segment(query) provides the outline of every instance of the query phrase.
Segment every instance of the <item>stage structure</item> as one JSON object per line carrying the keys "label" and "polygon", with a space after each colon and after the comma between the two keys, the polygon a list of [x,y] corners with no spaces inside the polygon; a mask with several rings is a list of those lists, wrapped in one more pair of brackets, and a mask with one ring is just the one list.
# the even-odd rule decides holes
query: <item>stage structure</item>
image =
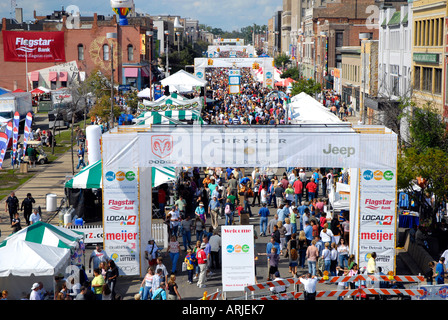
{"label": "stage structure", "polygon": [[[351,238],[350,247],[361,267],[366,266],[369,253],[375,251],[377,255],[377,264],[382,267],[384,273],[395,270],[396,217],[396,199],[397,135],[384,127],[376,126],[363,126],[355,127],[350,124],[319,124],[280,126],[252,126],[172,125],[132,126],[118,127],[103,135],[102,149],[103,169],[103,208],[104,246],[106,251],[115,260],[122,274],[144,276],[147,264],[144,258],[144,251],[151,234],[152,195],[151,186],[151,168],[176,167],[269,167],[273,168],[302,167],[350,168],[351,174],[350,224]],[[120,223],[118,217],[132,217],[126,224]]]}

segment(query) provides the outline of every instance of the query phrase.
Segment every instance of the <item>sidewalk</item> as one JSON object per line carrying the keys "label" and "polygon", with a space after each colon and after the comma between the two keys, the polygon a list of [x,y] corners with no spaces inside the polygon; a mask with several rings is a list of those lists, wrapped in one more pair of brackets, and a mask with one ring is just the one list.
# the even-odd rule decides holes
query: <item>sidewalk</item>
{"label": "sidewalk", "polygon": [[[21,186],[14,192],[19,200],[20,206],[27,193],[31,193],[36,202],[35,205],[36,207],[40,206],[42,211],[42,220],[46,222],[55,213],[46,211],[46,195],[52,193],[57,195],[57,206],[59,207],[61,200],[64,196],[64,184],[67,176],[72,177],[72,172],[71,151],[69,150],[64,154],[50,164],[40,165],[36,165],[36,168],[29,168],[29,171],[39,171],[36,175]],[[9,213],[4,211],[6,198],[1,202],[0,213],[1,220],[0,225],[1,234],[0,241],[1,241],[9,235],[11,234]],[[22,227],[26,226],[25,220],[23,217],[23,212],[19,210],[19,215]],[[57,224],[58,220],[56,216],[50,223],[53,224]]]}

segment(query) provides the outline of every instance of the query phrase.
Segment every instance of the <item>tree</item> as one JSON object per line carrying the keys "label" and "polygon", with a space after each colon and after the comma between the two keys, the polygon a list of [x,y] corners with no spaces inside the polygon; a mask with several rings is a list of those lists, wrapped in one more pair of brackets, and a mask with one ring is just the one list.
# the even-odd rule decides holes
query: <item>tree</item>
{"label": "tree", "polygon": [[280,53],[274,60],[275,66],[278,67],[283,67],[290,63],[291,61],[290,57],[285,53]]}
{"label": "tree", "polygon": [[322,88],[321,89],[321,84],[312,79],[298,79],[296,82],[292,83],[291,97],[292,96],[294,96],[302,92],[304,92],[309,95],[313,96],[317,93],[321,92]]}
{"label": "tree", "polygon": [[284,79],[288,78],[292,78],[292,79],[297,81],[301,79],[302,76],[299,69],[297,67],[293,67],[283,71],[283,72],[280,77]]}
{"label": "tree", "polygon": [[[420,220],[426,220],[427,225],[436,221],[435,216],[441,206],[444,200],[448,199],[448,142],[445,124],[436,110],[431,104],[427,104],[420,108],[415,108],[410,121],[410,140],[411,146],[401,150],[398,158],[397,171],[397,185],[399,189],[407,190],[411,198],[419,204],[420,210]],[[420,192],[414,192],[414,187],[417,183],[421,190]],[[433,196],[434,201],[428,203],[425,199],[430,197]]]}
{"label": "tree", "polygon": [[410,123],[411,144],[419,151],[423,152],[428,148],[439,148],[448,153],[448,138],[446,129],[446,125],[434,106],[429,102],[421,108],[415,108]]}

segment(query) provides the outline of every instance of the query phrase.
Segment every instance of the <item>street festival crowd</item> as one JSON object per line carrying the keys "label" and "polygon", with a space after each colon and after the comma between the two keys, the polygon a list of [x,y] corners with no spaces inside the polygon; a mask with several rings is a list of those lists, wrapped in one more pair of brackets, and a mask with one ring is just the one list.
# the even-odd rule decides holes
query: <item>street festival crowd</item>
{"label": "street festival crowd", "polygon": [[[376,253],[372,252],[366,268],[359,268],[353,255],[349,255],[349,214],[345,211],[335,212],[329,208],[328,197],[330,189],[336,182],[349,183],[348,171],[331,168],[286,168],[280,175],[268,168],[185,168],[172,190],[166,184],[159,187],[157,200],[163,221],[167,224],[170,238],[168,248],[159,248],[154,239],[150,239],[145,250],[145,257],[148,267],[134,300],[172,300],[183,299],[175,276],[181,273],[188,274],[188,284],[206,288],[207,279],[220,274],[221,265],[220,256],[221,244],[220,225],[247,224],[256,218],[260,221],[254,224],[254,239],[269,237],[266,247],[254,257],[256,267],[265,255],[268,273],[255,276],[255,283],[298,276],[304,286],[305,299],[315,299],[317,277],[327,274],[331,276],[381,273],[381,268],[376,266]],[[226,68],[207,69],[206,75],[216,103],[210,108],[203,109],[203,119],[210,124],[284,124],[286,115],[283,106],[285,100],[271,89],[265,88],[251,76],[250,69],[242,68],[241,95],[230,95],[226,93],[228,77]],[[24,295],[23,299],[38,300],[48,299],[63,300],[118,300],[123,298],[116,291],[119,271],[114,262],[101,247],[97,246],[89,258],[89,269],[93,268],[93,278],[89,279],[84,269],[80,271],[81,282],[74,286],[68,286],[62,277],[54,278],[57,284],[55,292],[47,292],[41,282],[30,285],[30,293]],[[340,97],[327,90],[321,95],[323,103],[338,113],[341,108],[346,116],[354,110],[340,103]],[[427,276],[428,283],[444,283],[444,257],[441,261],[432,265]],[[353,283],[338,283],[338,289],[366,287],[366,280]],[[286,292],[286,286],[276,286],[270,289],[275,293]],[[287,261],[288,271],[280,273],[279,262]],[[176,202],[168,209],[168,199],[171,194],[176,195]],[[7,290],[2,290],[1,299],[8,299]],[[7,200],[5,209],[11,211],[10,203],[17,202]],[[16,214],[11,220],[18,218]]]}

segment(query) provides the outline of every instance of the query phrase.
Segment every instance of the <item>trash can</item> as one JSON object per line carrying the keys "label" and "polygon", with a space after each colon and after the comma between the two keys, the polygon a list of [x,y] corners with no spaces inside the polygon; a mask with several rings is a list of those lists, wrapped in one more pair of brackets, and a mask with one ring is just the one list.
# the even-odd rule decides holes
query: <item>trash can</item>
{"label": "trash can", "polygon": [[49,212],[53,212],[57,210],[57,195],[51,193],[46,195],[46,211]]}
{"label": "trash can", "polygon": [[240,217],[240,225],[248,225],[249,223],[249,217],[250,217],[249,213],[242,213]]}

